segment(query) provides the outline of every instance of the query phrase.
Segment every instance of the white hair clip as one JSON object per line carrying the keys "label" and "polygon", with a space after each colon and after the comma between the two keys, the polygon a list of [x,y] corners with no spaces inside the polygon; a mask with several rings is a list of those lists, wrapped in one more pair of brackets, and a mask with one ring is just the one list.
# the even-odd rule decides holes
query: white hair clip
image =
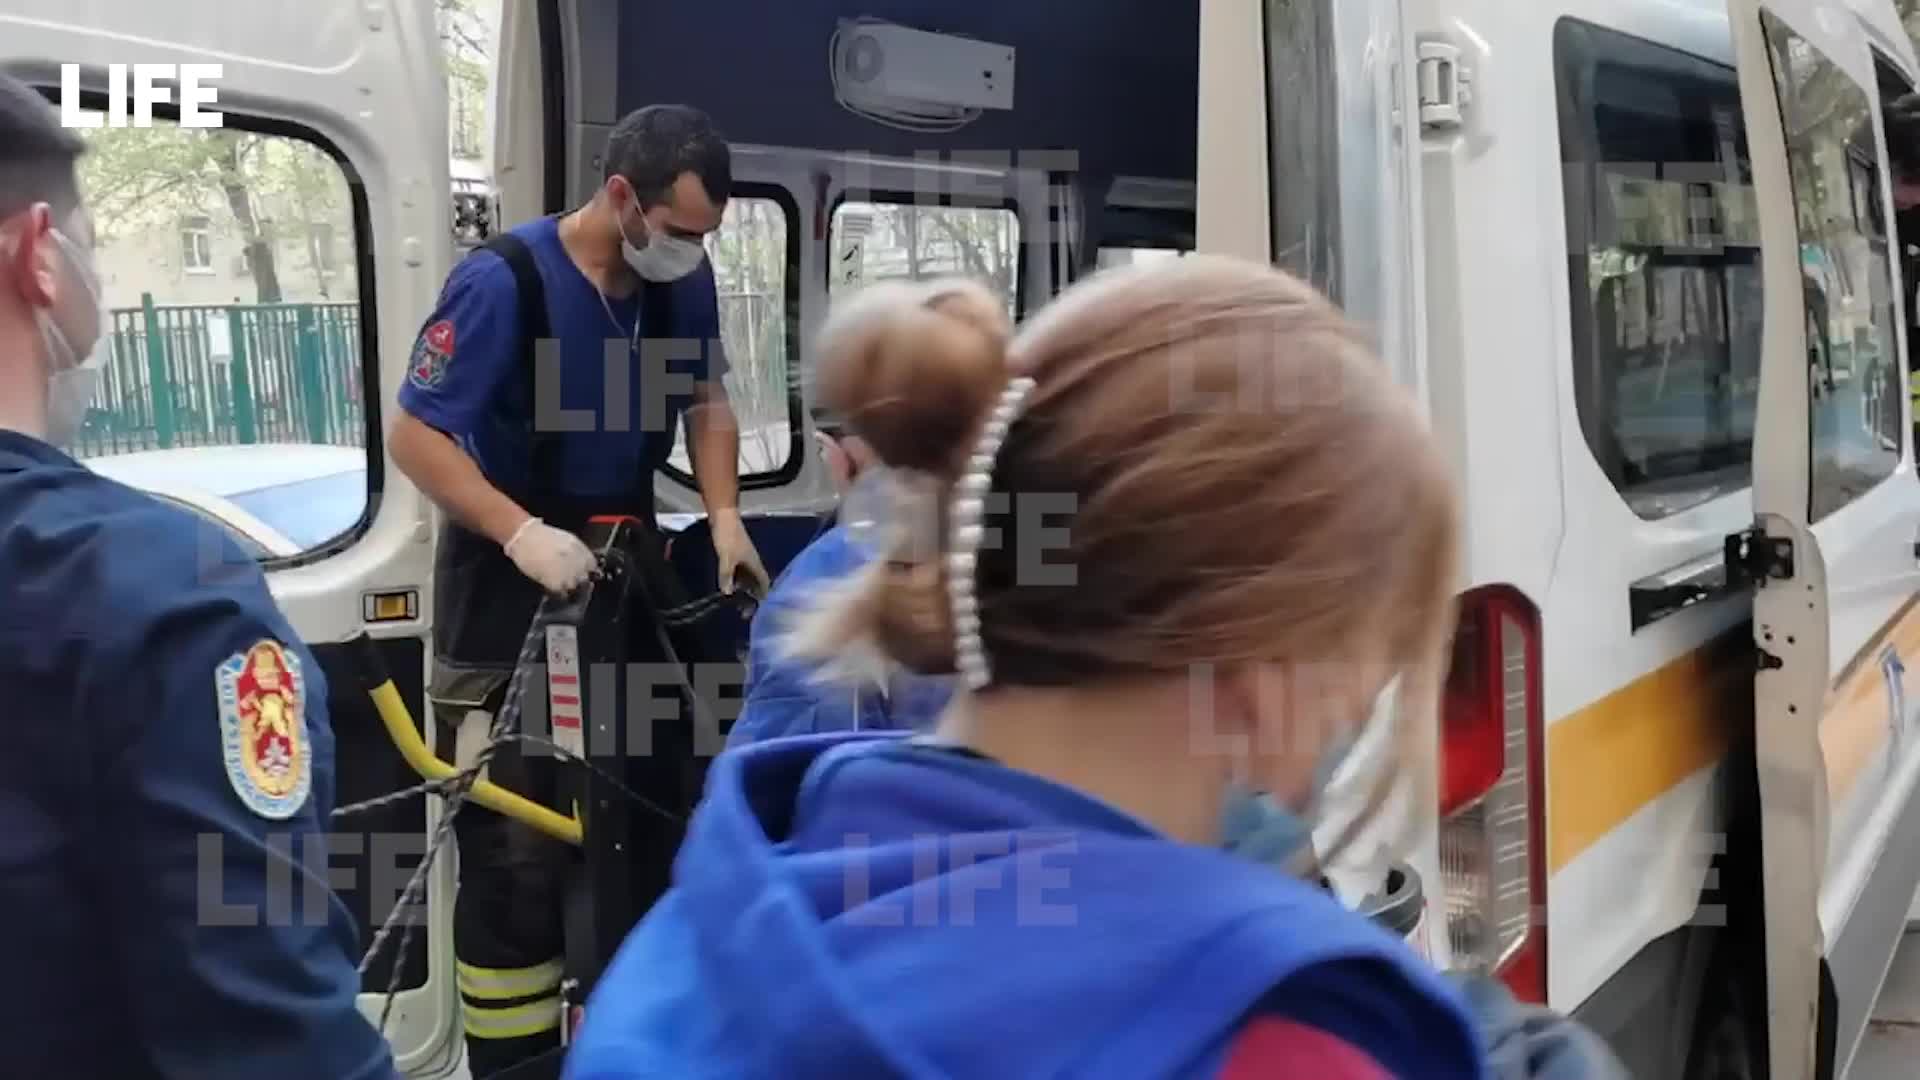
{"label": "white hair clip", "polygon": [[951,505],[947,586],[956,639],[956,665],[968,688],[979,691],[991,682],[991,671],[981,634],[981,625],[975,587],[979,548],[984,536],[984,512],[995,460],[1009,429],[1036,383],[1032,377],[1011,379],[988,418],[966,468],[955,487]]}

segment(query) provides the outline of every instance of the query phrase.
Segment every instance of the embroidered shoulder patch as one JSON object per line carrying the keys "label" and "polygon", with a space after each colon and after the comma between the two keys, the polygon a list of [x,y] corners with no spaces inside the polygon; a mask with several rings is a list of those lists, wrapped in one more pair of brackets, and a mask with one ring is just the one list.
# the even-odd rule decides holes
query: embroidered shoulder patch
{"label": "embroidered shoulder patch", "polygon": [[446,369],[453,355],[456,332],[450,320],[442,319],[427,327],[416,342],[409,361],[409,381],[421,389],[434,389],[444,381]]}
{"label": "embroidered shoulder patch", "polygon": [[254,813],[272,820],[288,820],[303,807],[311,790],[311,751],[304,710],[306,688],[300,659],[277,641],[263,639],[245,652],[231,656],[217,668],[216,677],[225,769],[236,794]]}

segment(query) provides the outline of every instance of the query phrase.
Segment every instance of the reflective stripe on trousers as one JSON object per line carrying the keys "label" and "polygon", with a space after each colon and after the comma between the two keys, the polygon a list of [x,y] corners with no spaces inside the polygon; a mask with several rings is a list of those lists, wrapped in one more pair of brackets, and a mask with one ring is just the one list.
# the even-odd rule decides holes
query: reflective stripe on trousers
{"label": "reflective stripe on trousers", "polygon": [[559,990],[563,974],[563,962],[557,959],[523,968],[488,968],[457,961],[456,966],[457,985],[462,997],[464,1027],[468,1036],[477,1039],[502,1040],[530,1037],[558,1029],[562,1011]]}

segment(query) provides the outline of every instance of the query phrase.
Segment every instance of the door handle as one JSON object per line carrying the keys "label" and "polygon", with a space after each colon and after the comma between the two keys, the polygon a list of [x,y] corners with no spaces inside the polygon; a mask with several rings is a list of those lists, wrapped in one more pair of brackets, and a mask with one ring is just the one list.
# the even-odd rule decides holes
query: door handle
{"label": "door handle", "polygon": [[[1749,591],[1752,582],[1744,561],[1730,568],[1731,548],[1708,552],[1682,563],[1633,582],[1629,587],[1630,621],[1633,632],[1697,604]],[[1920,538],[1916,538],[1916,549],[1920,551]]]}

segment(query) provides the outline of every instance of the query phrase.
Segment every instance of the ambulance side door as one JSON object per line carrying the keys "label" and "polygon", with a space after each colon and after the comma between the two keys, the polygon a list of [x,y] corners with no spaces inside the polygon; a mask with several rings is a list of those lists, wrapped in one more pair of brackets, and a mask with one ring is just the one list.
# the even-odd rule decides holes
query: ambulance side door
{"label": "ambulance side door", "polygon": [[1762,242],[1764,333],[1753,461],[1755,530],[1736,542],[1735,568],[1755,583],[1756,753],[1761,805],[1772,1075],[1810,1075],[1824,1025],[1838,1035],[1837,1053],[1843,1063],[1877,991],[1913,891],[1912,860],[1894,851],[1916,779],[1904,674],[1920,642],[1911,596],[1920,501],[1904,407],[1900,305],[1888,225],[1892,215],[1873,58],[1856,18],[1840,0],[1734,0],[1730,5]]}
{"label": "ambulance side door", "polygon": [[[92,119],[81,176],[97,229],[111,356],[75,451],[96,470],[165,491],[261,559],[277,599],[323,668],[336,744],[336,806],[365,801],[414,784],[365,695],[354,641],[369,634],[417,722],[426,714],[421,694],[428,655],[432,535],[429,505],[385,457],[382,435],[411,345],[452,260],[446,94],[433,0],[195,0],[191,2],[11,0],[0,9],[0,67],[62,100],[62,64],[78,64],[73,114]],[[459,1029],[451,950],[451,858],[436,862],[421,907],[408,910],[363,979],[362,1010],[377,1018],[389,985],[398,988],[386,1029],[402,1068],[415,1075],[444,1075],[457,1063]],[[327,875],[357,917],[362,955],[422,856],[438,805],[418,796],[335,822]],[[219,64],[212,86],[221,127],[184,127],[174,105],[157,107],[150,128],[112,124],[110,64]]]}

